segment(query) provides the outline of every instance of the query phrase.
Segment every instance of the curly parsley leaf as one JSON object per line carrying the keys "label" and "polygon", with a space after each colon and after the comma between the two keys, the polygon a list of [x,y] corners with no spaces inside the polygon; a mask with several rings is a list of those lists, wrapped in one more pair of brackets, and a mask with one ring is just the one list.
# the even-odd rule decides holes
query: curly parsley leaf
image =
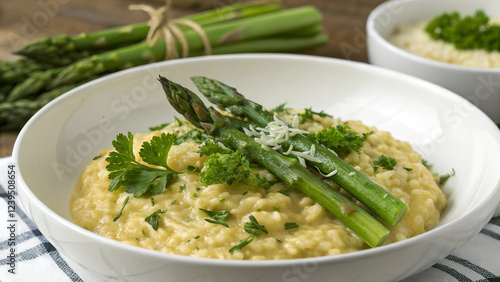
{"label": "curly parsley leaf", "polygon": [[145,218],[145,221],[149,223],[155,231],[156,230],[157,230],[159,226],[159,222],[160,214],[163,214],[167,212],[167,210],[162,210],[160,209],[156,211],[152,213],[152,214]]}
{"label": "curly parsley leaf", "polygon": [[493,24],[489,24],[489,18],[483,10],[478,10],[472,15],[464,16],[462,17],[458,12],[444,13],[437,16],[430,21],[425,28],[425,30],[433,40],[441,40],[452,45],[457,49],[483,49],[489,51],[496,51],[500,50],[500,25]]}
{"label": "curly parsley leaf", "polygon": [[168,167],[167,162],[167,155],[175,139],[175,135],[162,133],[160,136],[154,136],[150,142],[144,142],[139,154],[144,161],[150,165],[157,166],[161,168],[155,167],[147,166],[136,161],[133,151],[133,135],[129,132],[127,135],[119,134],[112,144],[115,149],[106,159],[108,163],[106,169],[110,172],[108,178],[112,180],[107,190],[114,191],[124,186],[126,191],[134,194],[134,197],[138,197],[148,192],[152,195],[156,195],[165,191],[167,182],[172,179],[175,175],[183,172],[177,172]]}
{"label": "curly parsley leaf", "polygon": [[204,155],[209,156],[213,154],[219,153],[226,154],[230,154],[235,151],[228,148],[222,147],[219,143],[211,141],[207,141],[202,144],[197,152],[202,156]]}
{"label": "curly parsley leaf", "polygon": [[200,154],[208,154],[209,158],[205,161],[203,170],[200,172],[201,181],[204,185],[219,184],[224,183],[231,184],[237,181],[244,185],[249,185],[253,187],[261,187],[268,188],[275,183],[275,181],[262,178],[255,172],[251,169],[255,167],[255,165],[249,161],[245,155],[240,152],[221,147],[221,146],[214,142],[207,142],[202,146],[200,148]]}
{"label": "curly parsley leaf", "polygon": [[379,167],[381,167],[387,170],[392,170],[395,166],[397,163],[395,159],[391,157],[388,157],[384,155],[381,155],[378,159],[373,161],[374,166],[374,170],[375,172],[377,171]]}
{"label": "curly parsley leaf", "polygon": [[309,133],[308,136],[311,139],[338,153],[348,153],[354,151],[359,153],[365,142],[368,137],[371,133],[365,133],[360,135],[355,131],[352,130],[345,124],[335,126],[320,131],[316,133]]}

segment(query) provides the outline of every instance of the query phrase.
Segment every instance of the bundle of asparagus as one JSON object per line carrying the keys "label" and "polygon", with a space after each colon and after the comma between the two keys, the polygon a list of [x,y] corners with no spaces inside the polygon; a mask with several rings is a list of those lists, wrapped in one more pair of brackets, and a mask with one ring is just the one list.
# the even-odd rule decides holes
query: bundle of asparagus
{"label": "bundle of asparagus", "polygon": [[[127,68],[164,60],[166,56],[166,41],[161,39],[152,44],[146,40],[150,27],[144,22],[91,33],[72,36],[62,35],[43,39],[29,43],[15,52],[21,58],[15,61],[0,61],[0,131],[20,129],[33,114],[50,101],[65,92],[91,79]],[[318,10],[310,6],[285,9],[278,0],[270,2],[245,2],[206,11],[184,17],[202,27],[211,46],[211,54],[247,53],[262,52],[291,52],[311,48],[325,44],[329,38],[322,32],[321,20],[322,16]],[[203,40],[197,32],[186,27],[180,26],[188,45],[189,56],[200,56],[205,54]],[[181,44],[177,44],[177,49],[182,49]]]}

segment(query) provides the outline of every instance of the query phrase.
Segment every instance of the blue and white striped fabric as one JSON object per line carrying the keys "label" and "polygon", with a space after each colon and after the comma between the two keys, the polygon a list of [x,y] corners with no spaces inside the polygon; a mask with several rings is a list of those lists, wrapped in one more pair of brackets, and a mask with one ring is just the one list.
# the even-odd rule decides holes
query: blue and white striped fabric
{"label": "blue and white striped fabric", "polygon": [[[19,201],[16,209],[15,222],[9,221],[8,212],[7,173],[8,165],[13,163],[11,158],[0,159],[0,215],[0,268],[0,281],[58,281],[104,281],[57,251],[47,240],[22,209]],[[492,281],[500,282],[500,217],[495,217],[473,239],[458,250],[430,268],[403,281],[405,282],[438,281],[479,281],[483,282]],[[9,227],[11,223],[15,223],[15,238],[11,240],[11,234]],[[11,266],[11,247],[15,248],[15,262]],[[8,272],[15,266],[14,273]],[[11,243],[15,241],[15,246]]]}

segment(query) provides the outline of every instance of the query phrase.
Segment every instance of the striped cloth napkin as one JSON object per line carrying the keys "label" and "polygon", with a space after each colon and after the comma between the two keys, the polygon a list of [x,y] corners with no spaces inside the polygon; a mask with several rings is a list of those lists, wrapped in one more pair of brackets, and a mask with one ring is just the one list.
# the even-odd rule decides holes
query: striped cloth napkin
{"label": "striped cloth napkin", "polygon": [[[104,281],[104,279],[97,276],[71,260],[63,254],[58,252],[48,241],[30,219],[22,208],[20,201],[17,198],[14,218],[10,218],[9,204],[8,173],[8,166],[13,164],[11,158],[2,158],[0,162],[0,215],[0,281],[86,281]],[[461,248],[423,272],[414,275],[404,280],[404,282],[439,281],[495,281],[500,282],[500,217],[495,217],[483,228],[479,234]]]}

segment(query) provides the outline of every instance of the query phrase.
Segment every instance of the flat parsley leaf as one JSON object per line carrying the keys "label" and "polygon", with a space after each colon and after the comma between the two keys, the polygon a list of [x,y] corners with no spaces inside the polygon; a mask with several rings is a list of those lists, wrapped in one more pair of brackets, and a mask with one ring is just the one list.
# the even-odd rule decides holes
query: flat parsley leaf
{"label": "flat parsley leaf", "polygon": [[167,210],[162,210],[160,209],[156,211],[152,213],[152,214],[145,218],[145,221],[149,223],[155,231],[156,230],[157,230],[159,226],[159,214],[163,214],[167,212]]}
{"label": "flat parsley leaf", "polygon": [[144,142],[139,154],[143,160],[151,166],[147,166],[136,161],[133,151],[133,135],[129,132],[127,135],[119,134],[112,144],[115,149],[106,159],[109,164],[105,167],[110,173],[108,178],[112,180],[109,186],[109,191],[114,191],[124,186],[126,191],[134,194],[134,197],[138,197],[148,192],[152,195],[157,195],[163,193],[166,188],[167,182],[172,179],[175,175],[184,172],[177,172],[168,167],[167,162],[167,155],[176,137],[171,134],[167,134],[163,133],[159,136],[154,136],[150,142]]}

